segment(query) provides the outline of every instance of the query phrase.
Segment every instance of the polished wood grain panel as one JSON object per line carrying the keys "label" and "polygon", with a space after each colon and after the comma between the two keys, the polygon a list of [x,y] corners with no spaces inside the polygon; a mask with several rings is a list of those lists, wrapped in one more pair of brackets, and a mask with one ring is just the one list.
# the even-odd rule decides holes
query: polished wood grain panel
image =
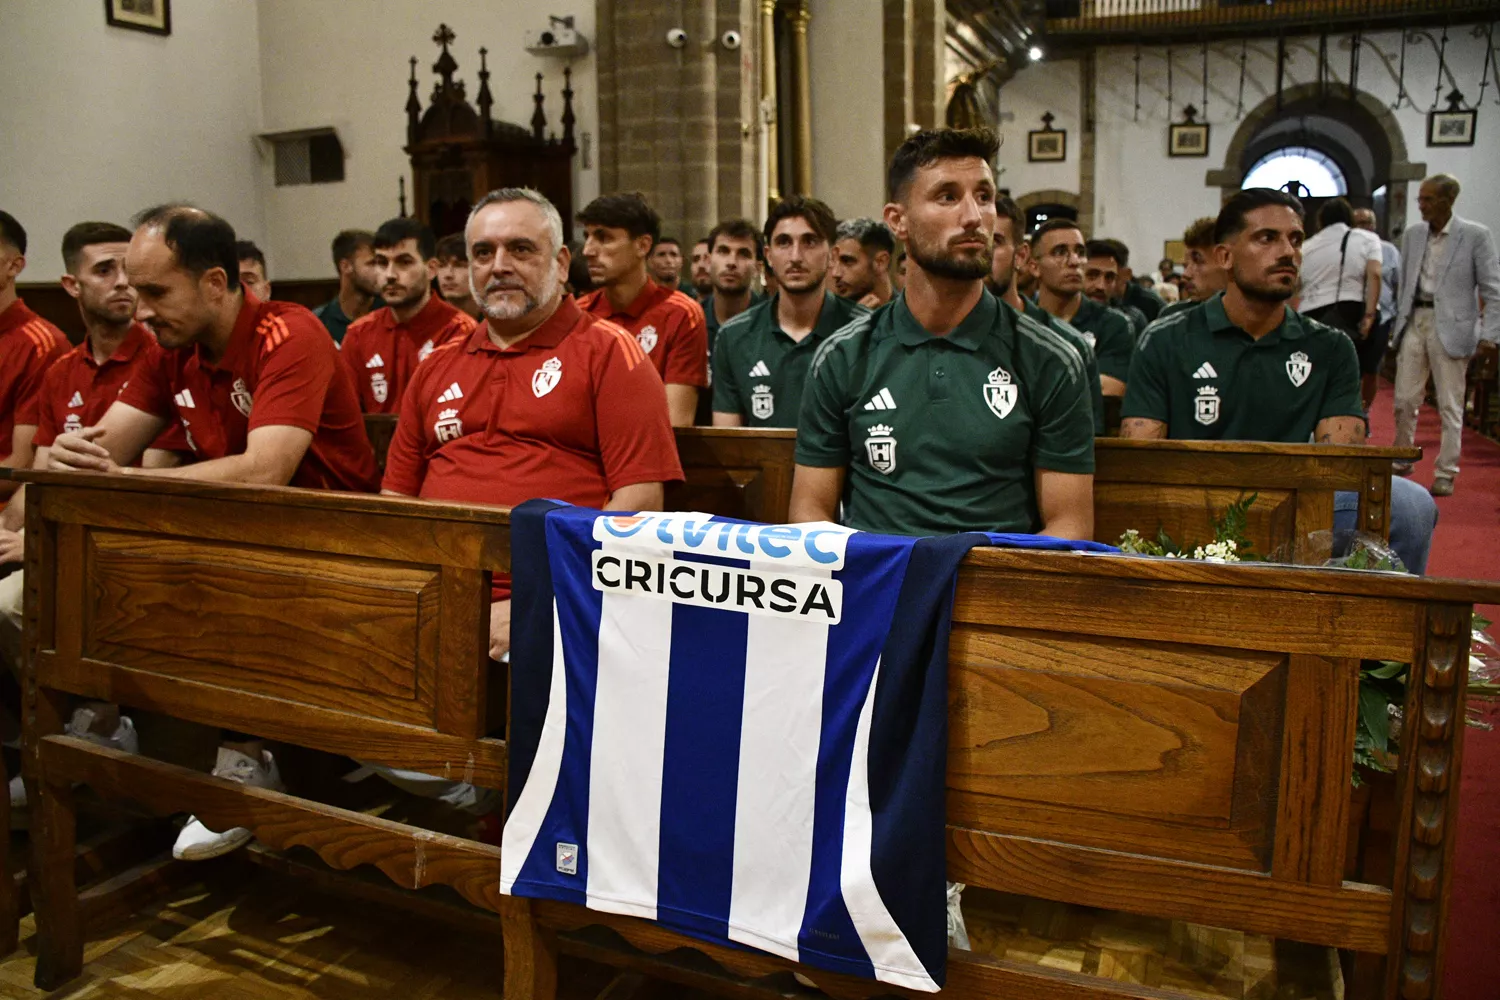
{"label": "polished wood grain panel", "polygon": [[[1151,540],[1162,530],[1178,545],[1201,545],[1214,540],[1214,522],[1229,506],[1248,498],[1252,493],[1246,490],[1205,488],[1200,486],[1096,481],[1094,493],[1095,539],[1115,545],[1127,529],[1135,529]],[[1296,523],[1296,492],[1268,489],[1253,491],[1255,498],[1247,513],[1246,537],[1252,542],[1254,552],[1263,557],[1291,561]]]}
{"label": "polished wood grain panel", "polygon": [[1330,886],[1339,885],[1343,879],[1351,785],[1351,764],[1358,713],[1358,681],[1360,662],[1354,659],[1333,660],[1312,655],[1293,655],[1290,662],[1281,754],[1283,763],[1277,808],[1274,874],[1279,878]]}
{"label": "polished wood grain panel", "polygon": [[670,510],[700,511],[766,523],[784,523],[787,517],[794,465],[795,431],[775,429],[707,428],[677,428],[675,433],[685,481],[667,485],[666,508]]}

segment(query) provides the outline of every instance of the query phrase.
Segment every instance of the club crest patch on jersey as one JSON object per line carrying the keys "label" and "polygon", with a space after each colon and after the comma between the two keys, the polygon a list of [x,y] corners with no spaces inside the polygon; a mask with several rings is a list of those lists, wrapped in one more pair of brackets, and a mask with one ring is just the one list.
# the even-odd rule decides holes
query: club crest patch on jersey
{"label": "club crest patch on jersey", "polygon": [[1079,331],[1084,340],[1088,345],[1090,349],[1096,349],[1097,342],[1097,338],[1095,334],[1087,331]]}
{"label": "club crest patch on jersey", "polygon": [[1288,376],[1294,386],[1301,387],[1310,375],[1312,365],[1306,353],[1299,351],[1293,353],[1285,365]]}
{"label": "club crest patch on jersey", "polygon": [[877,424],[870,428],[865,445],[869,461],[872,467],[883,474],[890,475],[896,467],[896,450],[897,442],[893,436],[893,428],[883,424]]}
{"label": "club crest patch on jersey", "polygon": [[78,433],[82,428],[82,422],[80,416],[75,412],[70,412],[66,418],[63,425],[63,431],[66,433]]}
{"label": "club crest patch on jersey", "polygon": [[458,439],[463,435],[463,427],[456,408],[448,408],[439,412],[438,419],[434,425],[434,435],[439,444]]}
{"label": "club crest patch on jersey", "polygon": [[424,360],[432,353],[435,348],[435,343],[431,340],[427,340],[418,351],[418,359],[419,363]]}
{"label": "club crest patch on jersey", "polygon": [[1018,390],[1011,374],[998,366],[987,376],[987,382],[983,388],[985,401],[998,418],[1005,419],[1014,408],[1018,397]]}
{"label": "club crest patch on jersey", "polygon": [[658,335],[655,326],[645,326],[637,335],[637,339],[640,346],[644,352],[650,354],[658,342]]}
{"label": "club crest patch on jersey", "polygon": [[770,387],[766,385],[758,385],[753,388],[751,398],[751,411],[756,418],[763,420],[771,418],[774,412],[774,395]]}
{"label": "club crest patch on jersey", "polygon": [[1217,422],[1220,415],[1221,400],[1218,395],[1218,391],[1213,385],[1199,386],[1195,402],[1195,420],[1202,425],[1209,426]]}
{"label": "club crest patch on jersey", "polygon": [[546,396],[559,384],[561,377],[561,364],[560,359],[554,356],[543,363],[541,367],[534,372],[531,385],[534,395],[538,398]]}
{"label": "club crest patch on jersey", "polygon": [[231,401],[238,411],[246,418],[250,417],[253,404],[253,398],[246,384],[242,379],[236,378],[232,386]]}
{"label": "club crest patch on jersey", "polygon": [[383,372],[376,372],[371,375],[371,388],[372,394],[375,400],[380,403],[385,403],[388,397],[389,387],[388,382]]}

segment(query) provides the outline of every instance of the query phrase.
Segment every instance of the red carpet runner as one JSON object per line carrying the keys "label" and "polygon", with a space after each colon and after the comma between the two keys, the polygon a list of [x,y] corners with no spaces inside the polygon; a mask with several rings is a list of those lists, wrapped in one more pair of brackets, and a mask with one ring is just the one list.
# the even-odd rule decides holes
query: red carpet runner
{"label": "red carpet runner", "polygon": [[[1497,728],[1490,731],[1466,729],[1455,879],[1449,920],[1450,934],[1441,1000],[1494,1000],[1500,996],[1500,831],[1500,702],[1471,700],[1471,712]],[[1428,568],[1429,575],[1500,581],[1500,445],[1465,430],[1455,495],[1437,500],[1440,516]],[[1430,487],[1439,438],[1439,423],[1434,409],[1424,406],[1420,416],[1416,442],[1425,452],[1413,476],[1417,482]],[[1371,444],[1390,444],[1394,436],[1391,386],[1383,381],[1371,415]],[[1500,623],[1500,608],[1491,606],[1480,609],[1485,617]]]}

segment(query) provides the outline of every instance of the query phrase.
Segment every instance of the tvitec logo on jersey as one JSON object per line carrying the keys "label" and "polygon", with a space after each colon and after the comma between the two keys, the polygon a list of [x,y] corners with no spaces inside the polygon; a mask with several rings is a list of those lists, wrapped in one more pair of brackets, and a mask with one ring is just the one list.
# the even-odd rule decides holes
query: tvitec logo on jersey
{"label": "tvitec logo on jersey", "polygon": [[[604,515],[594,520],[593,537],[602,544],[592,555],[592,587],[604,593],[626,594],[720,610],[783,617],[832,625],[842,620],[842,585],[831,573],[843,567],[850,529],[829,523],[766,525],[713,520],[711,515],[696,513],[644,513],[635,515]],[[713,557],[712,562],[678,558],[683,555]],[[729,559],[749,566],[726,564]]]}

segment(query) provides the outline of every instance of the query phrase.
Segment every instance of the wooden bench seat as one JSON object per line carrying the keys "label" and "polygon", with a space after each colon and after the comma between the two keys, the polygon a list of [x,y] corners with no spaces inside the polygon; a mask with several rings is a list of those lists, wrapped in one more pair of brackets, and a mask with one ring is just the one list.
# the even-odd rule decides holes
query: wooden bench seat
{"label": "wooden bench seat", "polygon": [[[1383,574],[980,549],[961,568],[950,654],[949,877],[980,888],[1356,951],[1387,997],[1431,997],[1442,970],[1471,605],[1500,601],[1500,588]],[[33,891],[40,926],[37,983],[53,989],[79,972],[82,940],[73,880],[73,782],[165,812],[194,811],[212,826],[247,825],[273,850],[307,847],[335,868],[373,866],[403,888],[442,884],[502,918],[508,996],[551,1000],[557,954],[581,954],[743,993],[752,979],[800,970],[837,996],[891,993],[881,985],[807,971],[781,959],[705,945],[645,922],[560,904],[499,897],[497,848],[276,792],[244,788],[186,768],[116,753],[61,735],[65,698],[81,694],[353,757],[504,787],[503,700],[491,700],[484,639],[489,573],[510,568],[505,509],[293,490],[29,472],[24,755],[33,790]],[[1414,662],[1407,704],[1408,740],[1397,777],[1392,878],[1345,881],[1358,666],[1366,658]],[[1184,996],[1010,959],[954,954],[948,991],[974,997]],[[643,957],[690,948],[712,958],[722,977],[698,964]],[[608,927],[620,949],[576,932]]]}

